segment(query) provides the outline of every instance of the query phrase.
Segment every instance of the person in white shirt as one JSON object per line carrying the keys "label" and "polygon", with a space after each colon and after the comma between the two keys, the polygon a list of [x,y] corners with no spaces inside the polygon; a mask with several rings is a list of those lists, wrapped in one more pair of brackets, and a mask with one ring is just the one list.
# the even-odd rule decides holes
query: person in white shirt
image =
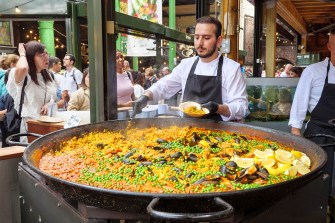
{"label": "person in white shirt", "polygon": [[182,60],[180,64],[173,69],[172,73],[163,78],[153,85],[138,99],[133,104],[134,114],[140,113],[142,108],[144,108],[149,100],[157,101],[161,99],[168,99],[182,89],[182,101],[194,101],[200,103],[211,112],[202,118],[227,121],[234,120],[240,120],[246,116],[248,103],[246,89],[246,82],[241,73],[240,65],[236,62],[228,58],[222,56],[218,51],[223,38],[221,35],[222,26],[220,21],[212,17],[203,17],[198,19],[195,29],[194,42],[195,48],[198,56]]}
{"label": "person in white shirt", "polygon": [[289,63],[287,65],[286,63],[284,70],[280,75],[279,77],[288,77],[289,76],[289,72],[292,67],[293,69],[293,65]]}
{"label": "person in white shirt", "polygon": [[70,90],[67,88],[65,77],[59,73],[61,70],[61,60],[57,57],[50,56],[49,59],[49,70],[52,74],[53,79],[56,81],[58,87],[57,90],[57,99],[59,100],[57,103],[60,108],[64,107],[64,101],[62,97],[63,96],[62,92],[66,90],[66,91]]}
{"label": "person in white shirt", "polygon": [[[17,111],[19,111],[19,106],[21,99],[21,94],[23,86],[25,86],[24,91],[21,117],[22,117],[20,133],[27,133],[27,126],[26,121],[29,119],[38,119],[42,115],[46,115],[48,110],[49,102],[52,96],[56,96],[57,89],[57,85],[47,70],[48,69],[49,57],[47,52],[45,46],[37,41],[29,41],[27,44],[19,43],[18,51],[20,56],[15,68],[13,68],[10,72],[7,84],[8,93],[11,95],[14,100],[14,106]],[[25,136],[20,139],[24,142],[27,140]]]}
{"label": "person in white shirt", "polygon": [[[335,66],[334,68],[335,60],[335,30],[331,30],[329,37],[329,41],[327,45],[330,52],[330,58],[327,58],[323,61],[310,65],[304,69],[299,81],[294,97],[293,103],[291,108],[289,124],[291,127],[291,132],[296,135],[301,135],[301,129],[306,116],[307,111],[311,113],[311,117],[304,132],[304,136],[309,139],[318,144],[333,143],[333,139],[326,137],[317,137],[316,134],[323,134],[335,136],[335,124],[334,120],[335,116]],[[326,151],[328,155],[328,159],[326,165],[326,173],[329,173],[331,177],[334,163],[334,157],[333,148],[329,147]]]}
{"label": "person in white shirt", "polygon": [[74,55],[70,54],[66,54],[64,57],[63,62],[63,64],[66,68],[66,72],[65,70],[64,76],[66,80],[66,84],[67,86],[63,88],[69,89],[63,91],[63,97],[67,103],[69,100],[70,95],[71,97],[71,93],[72,93],[79,89],[81,86],[83,75],[83,73],[75,67],[74,66],[76,59]]}
{"label": "person in white shirt", "polygon": [[140,72],[141,71],[133,71],[132,73],[132,77],[134,81],[134,93],[135,99],[139,98],[144,92],[145,91],[143,86],[144,86],[145,79],[145,75]]}

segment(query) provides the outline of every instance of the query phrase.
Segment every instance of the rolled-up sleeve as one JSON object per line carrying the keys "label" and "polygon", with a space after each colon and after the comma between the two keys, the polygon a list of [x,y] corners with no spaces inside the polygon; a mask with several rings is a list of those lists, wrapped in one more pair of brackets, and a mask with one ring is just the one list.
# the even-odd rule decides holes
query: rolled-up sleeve
{"label": "rolled-up sleeve", "polygon": [[182,89],[184,89],[186,83],[186,79],[189,73],[185,73],[185,69],[189,66],[185,66],[185,62],[183,60],[180,64],[173,69],[172,73],[164,77],[157,82],[152,85],[152,86],[147,90],[152,92],[153,94],[153,100],[154,102],[162,99],[167,99],[171,97],[181,90]]}
{"label": "rolled-up sleeve", "polygon": [[239,64],[232,60],[228,60],[227,62],[223,64],[223,89],[222,94],[223,104],[225,104],[229,107],[230,113],[230,117],[221,115],[223,121],[239,120],[245,117],[247,113],[248,99],[247,101],[246,83],[245,78],[242,76]]}

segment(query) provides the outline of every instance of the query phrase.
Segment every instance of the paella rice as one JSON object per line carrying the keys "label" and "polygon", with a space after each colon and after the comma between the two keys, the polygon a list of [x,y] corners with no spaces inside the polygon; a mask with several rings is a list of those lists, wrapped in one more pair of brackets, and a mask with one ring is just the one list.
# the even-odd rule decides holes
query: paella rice
{"label": "paella rice", "polygon": [[[45,154],[40,161],[39,168],[45,172],[61,179],[91,186],[125,191],[159,193],[202,193],[232,191],[259,187],[277,183],[297,177],[309,171],[311,167],[299,160],[309,159],[307,155],[278,143],[250,136],[225,131],[208,129],[196,127],[182,127],[172,126],[165,128],[158,128],[154,127],[143,129],[132,128],[127,130],[125,134],[121,132],[111,131],[92,132],[79,137],[75,137],[62,143],[57,151],[52,151]],[[303,165],[306,172],[292,171],[292,167],[299,169]]]}

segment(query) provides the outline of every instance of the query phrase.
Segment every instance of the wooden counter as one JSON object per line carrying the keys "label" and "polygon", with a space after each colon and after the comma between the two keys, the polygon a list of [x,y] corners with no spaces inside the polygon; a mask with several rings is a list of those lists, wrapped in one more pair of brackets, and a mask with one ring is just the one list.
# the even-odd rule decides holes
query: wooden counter
{"label": "wooden counter", "polygon": [[[64,127],[64,122],[53,123],[43,122],[35,120],[29,120],[27,121],[28,131],[30,133],[35,133],[43,135],[59,130],[63,129]],[[28,142],[32,142],[36,137],[29,136],[28,138]]]}
{"label": "wooden counter", "polygon": [[0,148],[0,160],[2,160],[14,158],[22,157],[22,155],[24,151],[25,147],[19,146],[12,146],[10,147]]}

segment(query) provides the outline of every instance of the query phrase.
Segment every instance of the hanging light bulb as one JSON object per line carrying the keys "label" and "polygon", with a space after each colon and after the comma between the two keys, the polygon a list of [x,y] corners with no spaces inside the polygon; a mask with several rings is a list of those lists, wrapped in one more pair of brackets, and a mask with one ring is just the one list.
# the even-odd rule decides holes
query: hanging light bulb
{"label": "hanging light bulb", "polygon": [[16,13],[20,13],[21,11],[18,6],[15,6],[15,11]]}

